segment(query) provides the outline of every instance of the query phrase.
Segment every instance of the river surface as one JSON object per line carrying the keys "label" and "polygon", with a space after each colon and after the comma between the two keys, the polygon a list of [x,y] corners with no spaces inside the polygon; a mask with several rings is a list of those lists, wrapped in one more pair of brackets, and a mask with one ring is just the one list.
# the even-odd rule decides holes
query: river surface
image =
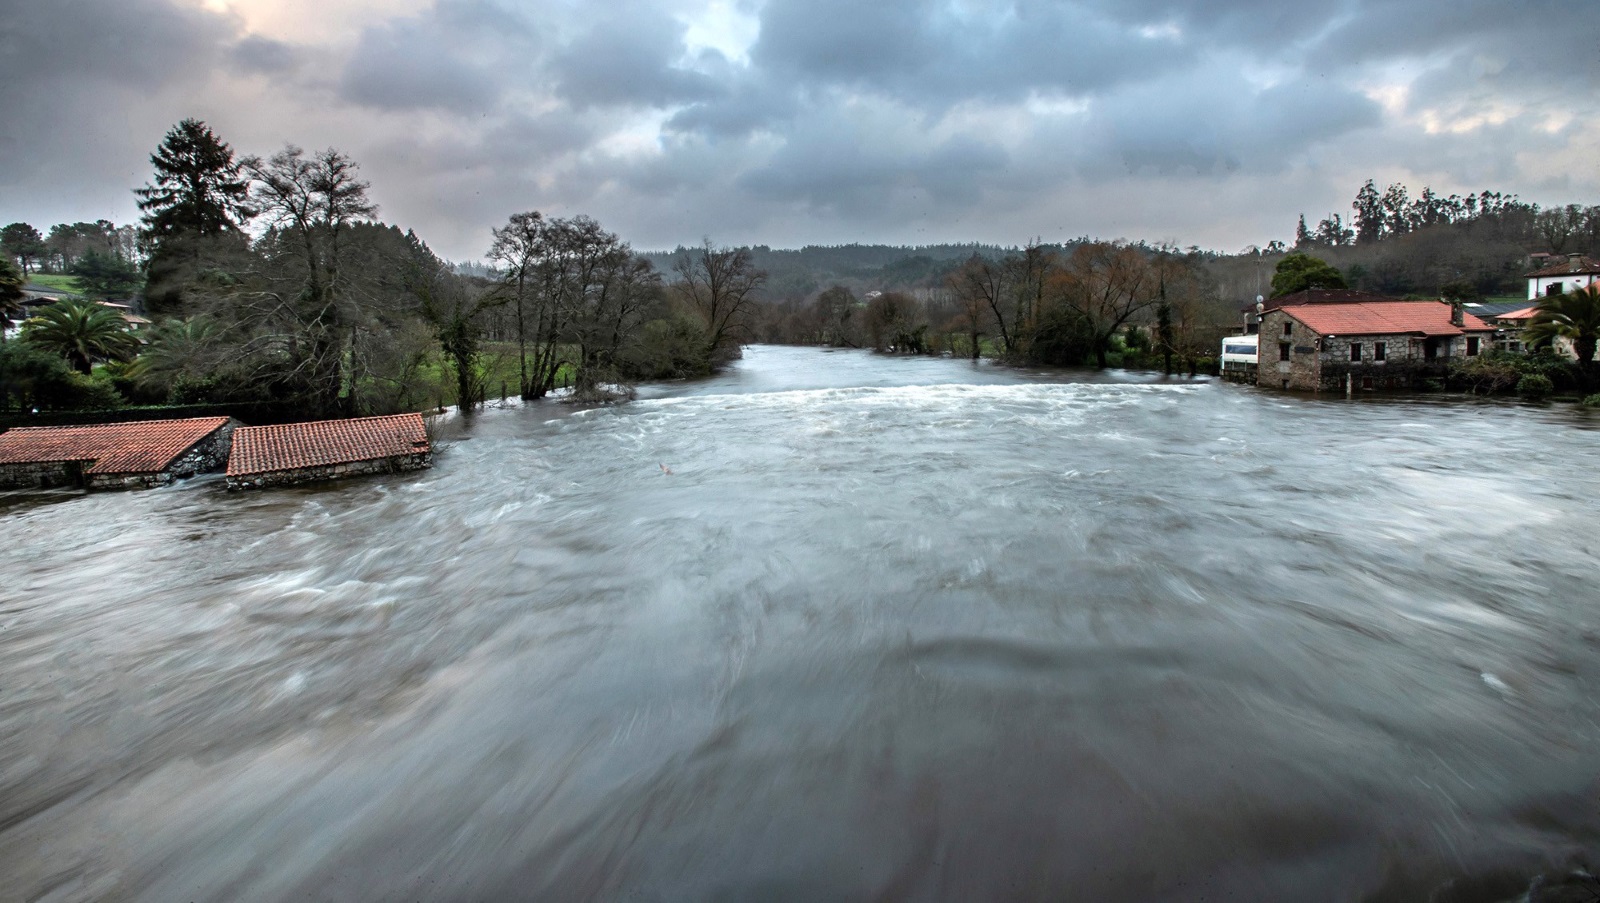
{"label": "river surface", "polygon": [[0,900],[1325,900],[1511,900],[1540,872],[1561,876],[1600,851],[1600,419],[1571,408],[1420,398],[1324,400],[1151,375],[1022,372],[957,361],[756,346],[722,377],[648,389],[629,406],[585,410],[544,402],[443,421],[433,470],[315,488],[228,495],[214,476],[148,492],[0,494]]}

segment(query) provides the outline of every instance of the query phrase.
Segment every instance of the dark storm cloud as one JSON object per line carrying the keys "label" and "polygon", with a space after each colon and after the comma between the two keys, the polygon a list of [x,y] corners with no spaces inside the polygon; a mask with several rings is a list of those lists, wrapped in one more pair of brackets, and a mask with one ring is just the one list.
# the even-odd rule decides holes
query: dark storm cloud
{"label": "dark storm cloud", "polygon": [[488,228],[516,208],[593,214],[645,247],[693,240],[706,232],[734,241],[869,240],[912,233],[1011,242],[1046,226],[1077,234],[1134,226],[1201,230],[1178,238],[1234,247],[1284,236],[1299,209],[1341,209],[1365,177],[1429,182],[1445,191],[1490,186],[1548,203],[1537,191],[1600,192],[1600,177],[1581,152],[1600,135],[1599,3],[1575,0],[1333,0],[1319,5],[1253,0],[734,0],[749,22],[711,21],[729,7],[709,0],[412,0],[401,13],[373,0],[326,0],[329,28],[250,32],[254,19],[209,11],[196,0],[62,0],[23,4],[0,20],[0,121],[29,124],[0,131],[0,189],[20,219],[133,218],[129,190],[148,178],[146,158],[163,131],[185,115],[205,117],[243,152],[267,153],[283,142],[343,148],[361,162],[383,209],[455,257],[480,254]]}
{"label": "dark storm cloud", "polygon": [[935,0],[886,0],[868,5],[847,0],[772,0],[763,11],[761,36],[751,55],[756,64],[808,84],[844,85],[889,92],[907,102],[939,107],[973,97],[1012,99],[1043,89],[1077,95],[1165,71],[1193,56],[1192,49],[1140,31],[1140,23],[1098,13],[1084,6],[1028,1],[996,7],[967,9]]}
{"label": "dark storm cloud", "polygon": [[1097,104],[1080,131],[1086,138],[1080,166],[1089,175],[1121,170],[1130,173],[1223,175],[1246,169],[1265,173],[1283,168],[1310,146],[1380,123],[1379,105],[1359,93],[1321,79],[1290,82],[1257,89],[1219,65],[1176,78],[1139,85],[1113,93]]}
{"label": "dark storm cloud", "polygon": [[30,85],[47,84],[57,80],[78,81],[109,79],[127,86],[158,87],[203,70],[217,58],[217,42],[229,34],[229,24],[221,17],[161,0],[120,0],[116,2],[91,2],[84,0],[16,3],[0,15],[0,58],[8,87],[1,95],[11,95]]}
{"label": "dark storm cloud", "polygon": [[723,89],[712,76],[676,65],[686,52],[683,38],[685,27],[661,10],[635,3],[606,6],[604,14],[594,19],[552,59],[552,69],[558,80],[560,95],[581,109],[590,106],[644,106],[661,107],[699,100],[722,93]]}
{"label": "dark storm cloud", "polygon": [[289,72],[297,68],[302,54],[291,44],[252,34],[233,45],[229,53],[234,66],[240,71],[253,74],[277,75]]}
{"label": "dark storm cloud", "polygon": [[538,51],[534,32],[522,18],[490,3],[446,0],[419,16],[391,21],[365,29],[342,74],[339,96],[352,103],[387,110],[433,109],[474,114],[493,108],[508,85],[528,72],[526,64]]}

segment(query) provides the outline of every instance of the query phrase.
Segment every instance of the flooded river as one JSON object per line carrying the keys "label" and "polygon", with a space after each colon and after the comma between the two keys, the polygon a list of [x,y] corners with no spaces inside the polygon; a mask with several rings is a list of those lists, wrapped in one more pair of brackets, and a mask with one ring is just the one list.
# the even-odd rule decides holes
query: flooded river
{"label": "flooded river", "polygon": [[1313,400],[1200,380],[1012,371],[962,362],[758,346],[723,377],[649,389],[627,407],[581,411],[545,402],[444,423],[433,470],[319,488],[227,495],[214,476],[144,493],[0,495],[0,900],[1416,900],[1501,901],[1600,852],[1600,419],[1565,407],[1428,399]]}

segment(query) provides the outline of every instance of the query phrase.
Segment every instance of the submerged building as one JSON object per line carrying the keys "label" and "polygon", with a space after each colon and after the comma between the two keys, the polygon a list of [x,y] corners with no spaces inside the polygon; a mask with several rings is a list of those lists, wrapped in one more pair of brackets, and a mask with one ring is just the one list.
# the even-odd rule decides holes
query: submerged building
{"label": "submerged building", "polygon": [[218,469],[227,461],[236,422],[226,416],[71,426],[15,428],[0,434],[0,488],[41,488],[68,486],[96,489],[140,488],[167,484],[178,478]]}
{"label": "submerged building", "polygon": [[366,474],[403,472],[431,466],[431,446],[421,414],[410,414],[241,428],[236,431],[227,472],[228,489],[247,489],[298,484]]}

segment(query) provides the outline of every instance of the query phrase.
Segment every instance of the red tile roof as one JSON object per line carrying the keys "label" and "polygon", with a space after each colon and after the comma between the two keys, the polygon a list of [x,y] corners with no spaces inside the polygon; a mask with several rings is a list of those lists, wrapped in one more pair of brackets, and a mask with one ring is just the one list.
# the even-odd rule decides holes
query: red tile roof
{"label": "red tile roof", "polygon": [[15,428],[0,435],[0,464],[63,462],[93,462],[85,474],[159,473],[190,448],[227,423],[226,416],[77,426]]}
{"label": "red tile roof", "polygon": [[1585,257],[1579,257],[1575,260],[1570,257],[1560,259],[1556,262],[1542,268],[1526,274],[1526,278],[1537,278],[1569,275],[1600,274],[1600,263],[1591,258]]}
{"label": "red tile roof", "polygon": [[1491,316],[1490,319],[1497,321],[1514,320],[1530,320],[1536,311],[1534,306],[1527,307]]}
{"label": "red tile roof", "polygon": [[1281,307],[1305,304],[1395,301],[1400,299],[1350,289],[1308,289],[1268,299],[1264,303],[1265,309],[1276,309]]}
{"label": "red tile roof", "polygon": [[1283,308],[1283,313],[1301,322],[1320,335],[1422,334],[1428,336],[1447,336],[1460,335],[1467,331],[1492,331],[1492,327],[1470,314],[1464,314],[1464,328],[1451,324],[1452,309],[1450,304],[1434,301],[1387,301],[1344,304],[1309,304]]}
{"label": "red tile roof", "polygon": [[234,432],[227,475],[242,476],[278,471],[359,462],[430,451],[430,447],[421,414],[398,415],[241,428]]}

